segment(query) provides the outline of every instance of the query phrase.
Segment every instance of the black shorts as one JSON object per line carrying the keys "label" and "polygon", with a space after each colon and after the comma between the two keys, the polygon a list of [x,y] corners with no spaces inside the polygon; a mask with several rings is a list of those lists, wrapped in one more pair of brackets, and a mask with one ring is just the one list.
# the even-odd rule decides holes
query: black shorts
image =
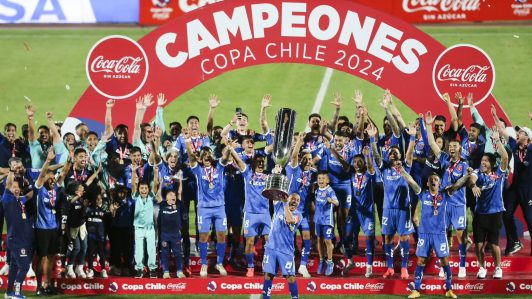
{"label": "black shorts", "polygon": [[59,246],[60,242],[59,235],[59,231],[56,229],[35,229],[36,250],[39,257],[54,255],[59,253]]}
{"label": "black shorts", "polygon": [[497,213],[489,214],[475,214],[473,218],[473,231],[475,243],[482,243],[486,241],[494,245],[499,245],[499,233],[502,226],[502,211]]}

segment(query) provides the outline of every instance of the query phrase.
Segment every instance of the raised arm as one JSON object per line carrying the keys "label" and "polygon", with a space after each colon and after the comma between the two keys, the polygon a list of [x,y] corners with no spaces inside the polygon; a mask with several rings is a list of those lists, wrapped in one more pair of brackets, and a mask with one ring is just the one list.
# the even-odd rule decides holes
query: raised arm
{"label": "raised arm", "polygon": [[450,127],[455,133],[458,129],[458,118],[457,113],[450,99],[450,98],[449,94],[445,93],[443,96],[443,98],[445,102],[447,105],[449,114],[451,117],[450,123]]}
{"label": "raised arm", "polygon": [[269,124],[268,126],[267,118],[266,109],[271,106],[271,94],[267,94],[263,96],[261,103],[260,113],[259,118],[262,134],[264,134],[268,133],[269,129]]}
{"label": "raised arm", "polygon": [[141,141],[141,130],[142,132],[141,126],[146,110],[149,107],[153,104],[152,98],[152,94],[148,94],[136,100],[136,112],[134,122],[134,128],[132,137],[133,143],[133,144],[142,142]]}
{"label": "raised arm", "polygon": [[499,130],[495,126],[492,131],[492,133],[491,137],[494,143],[496,143],[497,147],[497,151],[501,157],[500,168],[502,171],[506,171],[508,169],[509,157],[504,145],[501,142]]}
{"label": "raised arm", "polygon": [[363,140],[364,138],[364,125],[368,116],[366,108],[363,106],[361,106],[357,108],[358,116],[355,134],[358,139]]}
{"label": "raised arm", "polygon": [[137,193],[138,188],[139,180],[138,176],[137,171],[139,168],[139,166],[132,164],[131,165],[131,172],[132,176],[131,187],[131,194],[133,194]]}
{"label": "raised arm", "polygon": [[328,121],[324,120],[321,120],[320,123],[320,135],[322,135],[327,140],[332,140],[333,136],[329,131],[328,129],[329,125],[328,126]]}
{"label": "raised arm", "polygon": [[154,194],[156,194],[158,193],[160,177],[159,179],[159,172],[158,165],[156,164],[154,165],[153,166],[153,182],[151,190]]}
{"label": "raised arm", "polygon": [[207,120],[207,126],[206,128],[208,136],[211,136],[213,128],[214,118],[214,114],[216,109],[220,102],[217,95],[213,94],[211,94],[209,98],[209,110]]}
{"label": "raised arm", "polygon": [[[287,224],[295,224],[297,223],[297,219],[292,213],[289,208],[289,204],[287,203],[279,203],[284,205],[284,208],[285,220]],[[291,230],[293,230],[292,227]]]}
{"label": "raised arm", "polygon": [[500,136],[507,140],[509,140],[510,136],[508,133],[504,124],[499,118],[495,107],[492,103],[491,106],[490,111],[494,121],[494,123],[499,132]]}
{"label": "raised arm", "polygon": [[366,131],[370,138],[371,147],[371,151],[369,147],[368,150],[368,155],[364,154],[366,158],[366,162],[368,170],[370,174],[374,174],[375,172],[375,167],[373,161],[374,158],[377,165],[381,165],[381,157],[378,151],[375,137],[377,133],[377,130],[375,126],[371,123],[369,123],[367,128]]}
{"label": "raised arm", "polygon": [[[63,184],[64,181],[69,171],[72,166],[72,159],[70,154],[65,163],[65,164],[61,171],[60,175],[57,181],[57,182],[59,185]],[[49,170],[52,167],[48,167]],[[91,183],[87,184],[88,185]]]}
{"label": "raised arm", "polygon": [[193,150],[191,142],[190,133],[188,128],[183,128],[182,131],[185,141],[185,145],[188,157],[189,163],[189,164],[191,167],[195,167],[197,163],[197,157]]}
{"label": "raised arm", "polygon": [[455,96],[458,102],[457,115],[457,131],[463,124],[463,111],[464,99],[461,93],[459,91]]}
{"label": "raised arm", "polygon": [[97,170],[92,174],[86,182],[85,184],[88,186],[92,184],[98,177],[99,173],[101,173],[102,168],[102,164],[100,163],[98,166]]}
{"label": "raised arm", "polygon": [[395,118],[393,116],[391,110],[391,95],[387,89],[380,104],[384,108],[386,116],[392,130],[394,136],[401,136],[400,133],[400,129]]}
{"label": "raised arm", "polygon": [[291,155],[291,159],[290,164],[292,168],[298,167],[297,166],[299,162],[299,156],[300,150],[304,143],[304,139],[306,135],[306,133],[304,132],[300,132],[297,137],[297,140],[295,144]]}
{"label": "raised arm", "polygon": [[414,149],[416,132],[415,123],[411,123],[407,129],[407,132],[410,136],[410,138],[407,150],[405,157],[405,161],[408,166],[412,166],[412,163],[414,155]]}
{"label": "raised arm", "polygon": [[[232,144],[228,143],[228,144],[226,147],[227,151],[229,151],[229,153],[233,158],[234,161],[242,172],[246,169],[247,166],[236,152],[234,148],[235,144]],[[236,143],[236,141],[232,141],[235,143]]]}
{"label": "raised arm", "polygon": [[365,146],[362,151],[363,154],[365,158],[367,169],[367,170],[371,175],[375,174],[375,170],[373,160],[373,156],[371,153],[370,147],[366,146]]}
{"label": "raised arm", "polygon": [[46,114],[48,126],[50,130],[53,143],[54,146],[62,142],[61,136],[54,122],[53,117],[53,113],[51,112],[46,112]]}
{"label": "raised arm", "polygon": [[111,99],[108,99],[106,103],[105,123],[105,135],[110,135],[114,130],[112,123],[112,110],[115,104],[115,100]]}
{"label": "raised arm", "polygon": [[329,130],[333,131],[333,133],[336,129],[336,127],[338,120],[339,116],[342,102],[342,97],[340,93],[339,92],[335,92],[334,94],[333,92],[333,101],[331,101],[331,105],[332,103],[335,107],[335,113],[334,111],[333,117],[330,123],[329,124]]}
{"label": "raised arm", "polygon": [[157,105],[155,121],[155,126],[161,128],[163,134],[164,133],[166,132],[166,128],[164,120],[164,105],[166,104],[167,100],[164,94],[165,93],[159,93],[157,96]]}
{"label": "raised arm", "polygon": [[42,187],[47,174],[48,168],[52,160],[53,161],[55,158],[55,154],[52,148],[50,148],[47,154],[47,156],[46,160],[41,169],[41,171],[36,182],[36,187],[38,188]]}
{"label": "raised arm", "polygon": [[441,150],[437,144],[435,140],[434,135],[432,129],[432,125],[434,121],[431,111],[428,111],[425,116],[425,120],[426,126],[425,126],[428,143],[432,151],[437,158],[439,158],[441,153]]}
{"label": "raised arm", "polygon": [[33,118],[34,118],[35,110],[33,106],[31,105],[26,105],[25,108],[28,121],[28,141],[30,142],[34,142],[37,138],[35,134],[35,124]]}
{"label": "raised arm", "polygon": [[412,177],[404,168],[405,167],[400,166],[400,172],[401,176],[403,176],[416,195],[420,193],[421,192],[421,188]]}

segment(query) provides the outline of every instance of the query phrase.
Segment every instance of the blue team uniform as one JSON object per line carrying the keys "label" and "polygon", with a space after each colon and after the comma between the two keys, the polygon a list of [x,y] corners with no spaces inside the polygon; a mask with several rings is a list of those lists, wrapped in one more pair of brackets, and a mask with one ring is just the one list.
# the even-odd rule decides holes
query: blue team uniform
{"label": "blue team uniform", "polygon": [[322,237],[326,239],[331,239],[334,235],[334,218],[333,213],[334,205],[326,200],[330,198],[334,201],[338,201],[335,193],[331,186],[328,186],[323,189],[319,187],[315,192],[315,196],[316,210],[314,216],[314,221],[316,225],[316,233],[318,237]]}
{"label": "blue team uniform", "polygon": [[[387,235],[394,235],[396,232],[400,235],[407,235],[413,233],[414,229],[411,220],[409,194],[409,186],[407,182],[395,168],[385,164],[380,168],[383,181],[384,189],[384,199],[382,225],[382,234]],[[403,162],[403,166],[406,172],[410,172],[410,167]]]}
{"label": "blue team uniform", "polygon": [[[457,230],[464,230],[466,227],[467,214],[466,213],[466,191],[464,186],[455,191],[448,199],[447,210],[447,226],[452,225]],[[468,166],[467,162],[460,160],[451,163],[450,155],[442,151],[440,154],[439,160],[444,171],[442,182],[442,188],[445,188],[454,184],[461,178],[466,175]]]}
{"label": "blue team uniform", "polygon": [[55,183],[51,190],[46,189],[44,186],[40,187],[36,186],[37,190],[37,217],[35,225],[35,228],[40,229],[46,229],[46,230],[58,228],[56,217],[56,204],[58,193],[58,187]]}
{"label": "blue team uniform", "polygon": [[352,188],[353,200],[346,223],[346,234],[349,235],[353,232],[357,235],[361,227],[363,229],[365,236],[371,236],[375,234],[375,223],[374,206],[373,191],[376,181],[376,174],[371,175],[367,170],[365,173],[355,173],[352,175],[351,184]]}
{"label": "blue team uniform", "polygon": [[315,168],[311,168],[307,171],[303,171],[299,165],[299,163],[294,169],[289,163],[285,168],[287,177],[289,181],[289,194],[297,193],[300,197],[300,203],[298,207],[298,211],[302,213],[303,218],[301,222],[300,228],[304,231],[310,231],[309,220],[309,210],[310,190],[312,186],[316,181],[317,177],[317,172]]}
{"label": "blue team uniform", "polygon": [[[351,198],[350,173],[345,171],[344,170],[341,163],[336,158],[329,149],[323,148],[320,154],[317,155],[321,157],[319,164],[319,170],[328,170],[330,181],[330,185],[333,189],[339,201],[339,208],[349,209],[351,205]],[[353,152],[346,147],[337,153],[342,156],[343,160],[349,164],[351,164],[353,156]]]}
{"label": "blue team uniform", "polygon": [[245,184],[245,191],[244,224],[244,237],[247,238],[259,235],[268,235],[270,232],[271,220],[269,212],[269,201],[261,194],[264,189],[268,175],[264,173],[256,173],[251,170],[251,166],[246,166],[246,169],[242,172]]}
{"label": "blue team uniform", "polygon": [[418,230],[419,235],[418,240],[416,254],[418,256],[426,258],[430,256],[430,250],[434,248],[437,258],[443,258],[449,256],[449,249],[446,236],[446,232],[447,214],[446,210],[448,201],[448,196],[444,193],[440,191],[436,196],[431,195],[428,190],[424,190],[419,196],[421,208],[420,223]]}
{"label": "blue team uniform", "polygon": [[124,161],[124,164],[128,165],[131,163],[130,156],[130,151],[133,146],[131,145],[133,144],[128,143],[124,146],[121,146],[118,141],[117,137],[113,134],[110,139],[109,142],[107,142],[105,150],[108,154],[115,153]]}
{"label": "blue team uniform", "polygon": [[[191,146],[194,153],[199,152],[202,147],[210,147],[210,139],[207,137],[203,137],[200,136],[196,137],[191,137]],[[174,145],[174,149],[175,148],[179,151],[180,155],[180,160],[184,163],[188,162],[188,155],[186,149],[185,139],[183,135],[180,135],[177,139]]]}
{"label": "blue team uniform", "polygon": [[461,158],[467,160],[471,167],[476,168],[480,167],[480,161],[484,153],[485,147],[485,136],[479,135],[476,142],[469,141],[468,134],[467,130],[463,126],[459,132],[461,139],[461,145],[462,149],[461,154]]}
{"label": "blue team uniform", "polygon": [[323,140],[324,137],[321,135],[313,136],[307,135],[304,142],[302,149],[310,151],[313,157],[315,157],[321,150],[324,147]]}
{"label": "blue team uniform", "polygon": [[198,229],[200,233],[206,233],[210,231],[211,223],[214,221],[216,231],[225,232],[227,229],[227,222],[224,205],[225,205],[224,192],[225,187],[224,170],[224,165],[218,162],[217,167],[202,167],[198,162],[195,167],[189,167],[195,177],[197,182],[198,218]]}
{"label": "blue team uniform", "polygon": [[285,220],[284,207],[289,204],[279,201],[274,204],[274,214],[272,220],[271,231],[265,247],[265,251],[263,261],[263,272],[275,275],[277,272],[277,267],[280,267],[283,276],[295,276],[294,246],[294,240],[296,231],[301,222],[302,216],[298,210],[292,212],[293,216],[296,217],[297,223],[293,224],[287,224]]}
{"label": "blue team uniform", "polygon": [[475,210],[475,214],[492,214],[505,211],[502,194],[506,180],[508,176],[508,171],[502,171],[499,166],[494,173],[486,174],[476,169],[475,173],[477,177],[476,186],[480,187],[481,191],[481,195],[477,199]]}
{"label": "blue team uniform", "polygon": [[2,205],[5,212],[7,225],[7,245],[9,246],[10,260],[10,264],[8,284],[8,291],[12,291],[16,282],[15,292],[18,296],[26,275],[30,267],[33,252],[34,222],[33,215],[30,215],[27,207],[28,203],[28,199],[23,195],[17,199],[10,190],[6,189],[2,198]]}
{"label": "blue team uniform", "polygon": [[178,271],[182,270],[183,256],[182,258],[181,229],[181,212],[179,203],[170,206],[165,200],[160,205],[158,220],[159,231],[160,233],[159,242],[161,266],[164,272],[169,272],[169,255],[171,251],[176,259],[176,265]]}

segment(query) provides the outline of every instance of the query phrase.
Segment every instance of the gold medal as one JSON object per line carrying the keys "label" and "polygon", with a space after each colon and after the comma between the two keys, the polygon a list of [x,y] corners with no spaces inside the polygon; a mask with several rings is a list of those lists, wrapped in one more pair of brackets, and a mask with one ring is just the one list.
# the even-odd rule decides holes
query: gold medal
{"label": "gold medal", "polygon": [[433,216],[438,216],[438,210],[434,210],[433,214],[435,215]]}
{"label": "gold medal", "polygon": [[22,218],[24,221],[27,217],[25,212],[23,212],[22,214]]}
{"label": "gold medal", "polygon": [[360,190],[357,190],[356,195],[358,196],[362,195],[361,194]]}
{"label": "gold medal", "polygon": [[212,181],[211,183],[210,181],[209,186],[210,189],[214,189],[214,185]]}
{"label": "gold medal", "polygon": [[56,211],[53,207],[52,212],[54,214],[56,214]]}

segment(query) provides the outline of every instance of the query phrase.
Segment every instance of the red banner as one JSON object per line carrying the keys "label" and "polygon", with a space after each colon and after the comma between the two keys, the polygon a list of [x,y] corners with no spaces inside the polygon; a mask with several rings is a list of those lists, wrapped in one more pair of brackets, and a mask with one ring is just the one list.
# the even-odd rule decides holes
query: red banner
{"label": "red banner", "polygon": [[[411,23],[432,23],[465,22],[493,21],[506,20],[518,21],[525,20],[532,20],[532,3],[528,0],[417,0],[352,0],[393,15]],[[171,19],[204,5],[216,2],[221,0],[205,0],[201,1],[175,0],[140,0],[140,25],[159,25],[165,23]]]}
{"label": "red banner", "polygon": [[[241,294],[261,294],[264,279],[258,277],[254,278],[232,277],[169,279],[141,279],[112,277],[108,279],[58,279],[53,282],[61,293],[71,295],[103,295],[150,294],[214,294],[218,295]],[[339,295],[384,294],[407,295],[413,288],[414,283],[410,280],[394,279],[367,279],[358,277],[358,279],[348,278],[312,278],[308,279],[296,278],[299,294],[332,294]],[[506,278],[497,280],[457,279],[453,280],[452,288],[458,296],[468,294],[532,294],[532,279],[511,279]],[[445,294],[445,281],[441,279],[428,278],[423,280],[421,288],[423,294],[441,295]],[[272,295],[289,294],[288,284],[284,278],[278,277],[273,281]],[[36,289],[36,280],[27,278],[21,290],[27,293]],[[7,278],[0,278],[0,289],[5,289],[7,285]]]}
{"label": "red banner", "polygon": [[352,0],[373,8],[381,10],[386,12],[411,23],[433,23],[466,22],[495,21],[508,20],[515,21],[532,20],[532,13],[531,15],[532,3],[528,0],[433,0],[382,0],[378,1],[368,0]]}
{"label": "red banner", "polygon": [[[171,100],[205,81],[232,70],[255,65],[271,63],[301,63],[329,67],[358,77],[389,90],[417,113],[431,111],[435,114],[448,115],[447,106],[440,98],[432,81],[434,67],[445,47],[428,35],[415,27],[395,17],[354,2],[343,0],[327,0],[321,1],[299,0],[289,2],[269,0],[228,0],[221,3],[212,4],[183,15],[158,28],[139,40],[139,44],[145,51],[149,67],[147,79],[136,94],[128,99],[117,101],[115,108],[122,113],[112,117],[115,123],[122,123],[132,127],[135,113],[135,97],[148,93],[156,94],[162,91]],[[67,123],[83,121],[96,131],[103,131],[104,116],[103,109],[107,97],[89,86],[71,113]],[[489,115],[491,103],[503,118],[511,124],[493,96],[489,95],[477,108],[482,115]],[[112,47],[114,52],[108,54],[118,61],[122,61],[115,52],[121,53],[125,49]],[[151,119],[156,112],[153,105],[146,112],[145,119]],[[464,123],[471,123],[470,114],[464,113]],[[134,70],[133,66],[121,65],[121,70]],[[112,77],[123,75],[109,70]],[[86,65],[93,65],[89,58]]]}

